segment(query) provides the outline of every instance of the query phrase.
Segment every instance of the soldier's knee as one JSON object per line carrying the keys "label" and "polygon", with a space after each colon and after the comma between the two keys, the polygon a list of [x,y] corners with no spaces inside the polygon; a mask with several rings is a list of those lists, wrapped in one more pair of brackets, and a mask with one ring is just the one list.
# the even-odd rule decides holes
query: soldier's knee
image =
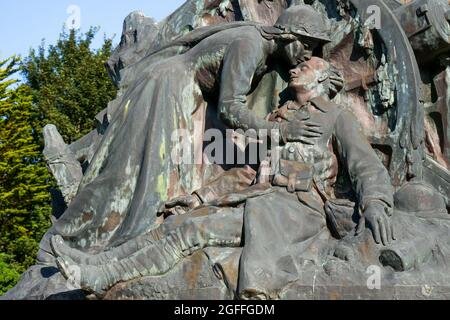
{"label": "soldier's knee", "polygon": [[187,236],[194,242],[198,242],[199,245],[203,245],[207,243],[209,240],[208,232],[206,232],[206,229],[203,222],[203,219],[190,219],[186,221],[185,221],[182,226],[182,232]]}

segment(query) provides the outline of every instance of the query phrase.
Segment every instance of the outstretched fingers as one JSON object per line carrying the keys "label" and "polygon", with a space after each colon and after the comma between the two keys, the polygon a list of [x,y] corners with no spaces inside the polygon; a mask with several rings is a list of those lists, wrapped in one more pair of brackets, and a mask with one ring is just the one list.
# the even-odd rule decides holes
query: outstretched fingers
{"label": "outstretched fingers", "polygon": [[315,145],[315,142],[312,140],[305,137],[301,137],[303,138],[299,138],[298,142],[300,142],[307,145]]}
{"label": "outstretched fingers", "polygon": [[323,126],[315,122],[309,121],[305,121],[304,124],[308,127],[320,128]]}
{"label": "outstretched fingers", "polygon": [[304,137],[309,138],[319,138],[323,135],[322,134],[317,132],[311,131],[306,130],[303,134]]}
{"label": "outstretched fingers", "polygon": [[380,231],[380,232],[382,244],[385,246],[389,244],[388,237],[387,226],[384,217],[383,217],[378,220],[378,223]]}
{"label": "outstretched fingers", "polygon": [[371,228],[374,238],[375,242],[378,244],[382,243],[381,242],[381,238],[380,229],[379,223],[375,223]]}
{"label": "outstretched fingers", "polygon": [[395,232],[394,222],[393,224],[391,220],[390,226],[391,232],[391,236],[392,240],[395,240],[393,241],[397,240]]}
{"label": "outstretched fingers", "polygon": [[189,206],[189,202],[187,198],[185,197],[179,197],[168,201],[165,203],[165,207],[169,209],[172,208],[174,208],[178,206]]}

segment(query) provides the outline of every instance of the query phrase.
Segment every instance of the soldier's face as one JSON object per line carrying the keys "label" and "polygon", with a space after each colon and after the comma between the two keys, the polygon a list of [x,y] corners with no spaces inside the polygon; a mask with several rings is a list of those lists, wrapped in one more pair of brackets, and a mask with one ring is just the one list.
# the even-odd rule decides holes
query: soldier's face
{"label": "soldier's face", "polygon": [[312,57],[310,60],[303,62],[295,68],[290,71],[290,76],[289,87],[295,92],[306,92],[311,91],[318,87],[320,81],[323,77],[326,70],[327,66],[326,62],[320,58]]}
{"label": "soldier's face", "polygon": [[288,64],[292,67],[293,67],[305,60],[305,57],[311,56],[312,52],[306,48],[305,47],[300,40],[296,40],[287,44],[284,48],[284,58]]}

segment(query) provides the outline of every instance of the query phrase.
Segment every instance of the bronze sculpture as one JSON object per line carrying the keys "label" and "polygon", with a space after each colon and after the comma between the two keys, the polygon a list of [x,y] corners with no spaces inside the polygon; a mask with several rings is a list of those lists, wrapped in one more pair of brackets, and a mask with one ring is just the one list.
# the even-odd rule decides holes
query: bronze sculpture
{"label": "bronze sculpture", "polygon": [[[59,237],[52,239],[55,254],[60,256],[57,263],[65,276],[70,277],[70,271],[77,267],[81,270],[80,282],[83,289],[90,290],[100,295],[116,283],[144,276],[154,276],[167,273],[180,259],[208,246],[244,246],[241,264],[242,297],[258,295],[268,298],[277,295],[277,289],[281,289],[288,281],[279,275],[280,261],[292,255],[292,248],[299,244],[308,242],[326,229],[325,206],[336,200],[335,186],[338,169],[338,157],[349,172],[366,222],[373,232],[376,242],[388,245],[394,238],[390,218],[393,208],[393,193],[388,173],[365,138],[353,115],[330,101],[344,86],[341,76],[330,64],[319,58],[313,57],[292,70],[289,85],[296,99],[291,105],[290,114],[284,114],[288,121],[295,121],[298,113],[304,113],[303,117],[318,123],[324,131],[323,135],[311,145],[300,143],[289,143],[281,148],[276,171],[272,184],[275,188],[274,192],[249,199],[241,213],[239,209],[226,208],[205,217],[195,211],[187,213],[183,223],[175,228],[171,221],[145,236],[147,243],[142,247],[142,237],[114,250],[121,254],[118,258],[112,251],[109,256],[114,262],[103,260],[102,266],[77,265],[63,254],[71,252]],[[303,178],[312,180],[302,184],[299,180]],[[267,275],[260,277],[262,268]],[[284,246],[286,251],[279,251],[280,246]],[[336,155],[332,153],[333,147],[338,151]],[[245,228],[245,239],[241,233]],[[285,182],[280,176],[288,178]]]}
{"label": "bronze sculpture", "polygon": [[[133,279],[116,285],[106,292],[106,299],[227,298],[300,299],[371,298],[441,298],[450,296],[448,261],[450,254],[448,211],[449,201],[447,91],[449,46],[445,34],[450,30],[445,13],[449,7],[445,0],[417,0],[403,6],[397,1],[367,0],[307,1],[313,10],[327,17],[326,26],[332,30],[331,41],[315,49],[317,38],[303,56],[306,61],[313,51],[342,72],[346,84],[331,104],[315,99],[310,109],[313,114],[320,109],[326,119],[340,109],[362,127],[351,136],[367,138],[373,150],[356,142],[348,147],[371,155],[368,168],[375,163],[378,169],[357,172],[380,172],[366,177],[378,181],[368,189],[358,184],[351,186],[356,176],[349,173],[339,152],[339,143],[328,150],[323,140],[330,134],[331,124],[320,125],[286,94],[288,76],[282,57],[274,57],[260,77],[254,77],[250,91],[241,95],[225,94],[219,104],[219,90],[197,96],[195,114],[185,114],[181,107],[171,116],[166,115],[167,109],[151,118],[157,142],[161,132],[182,128],[194,122],[199,130],[190,134],[193,141],[201,141],[203,132],[211,128],[224,128],[217,115],[233,128],[274,127],[282,132],[283,146],[270,149],[274,167],[268,165],[267,159],[260,159],[259,167],[224,167],[208,165],[191,169],[171,170],[157,167],[151,170],[157,179],[143,185],[164,194],[155,203],[152,192],[137,192],[154,205],[122,220],[116,209],[94,214],[89,210],[70,209],[75,214],[59,220],[42,242],[37,265],[31,268],[9,297],[85,297],[85,292],[73,290],[55,267],[55,258],[49,243],[53,234],[62,235],[52,239],[57,255],[67,256],[69,265],[83,264],[95,266],[115,259],[126,261],[123,265],[116,261],[106,287],[120,280]],[[239,1],[213,9],[220,1],[208,2],[188,0],[183,8],[159,26],[153,24],[136,28],[142,45],[126,44],[110,61],[111,74],[120,87],[119,97],[98,117],[100,125],[97,131],[70,146],[61,146],[55,128],[47,128],[49,166],[59,180],[68,206],[75,192],[82,163],[85,182],[95,180],[96,162],[92,155],[101,153],[102,140],[107,141],[109,127],[126,113],[139,115],[132,104],[145,90],[137,93],[135,85],[153,77],[155,86],[165,87],[165,78],[153,73],[155,66],[187,56],[218,35],[253,28],[266,38],[290,34],[288,28],[269,27],[287,7],[307,2],[303,0]],[[133,253],[157,250],[159,241],[169,241],[175,237],[194,240],[180,247],[172,240],[176,260],[170,254],[159,260],[141,253],[142,266],[137,269]],[[221,229],[224,242],[211,243],[195,233],[196,226],[204,224],[210,232],[222,222],[230,221],[229,229]],[[156,143],[148,148],[148,158],[157,164],[167,160],[171,144],[159,149]],[[368,270],[379,270],[380,290],[371,290],[368,285]],[[321,212],[304,225],[307,218],[290,214],[301,207],[304,214],[313,206]],[[374,29],[369,23],[373,17],[373,5],[380,9],[382,27]],[[119,179],[115,171],[106,178],[116,179],[127,197],[131,194],[126,187],[133,179]],[[344,84],[333,70],[330,80],[333,95]],[[157,101],[173,101],[170,91],[157,90]],[[158,33],[155,39],[142,42],[142,34],[149,28]],[[218,80],[203,70],[197,75],[208,84]],[[100,199],[96,202],[86,195],[86,202],[107,207],[113,202]],[[374,202],[358,195],[374,192],[374,188],[380,190]],[[111,155],[140,143],[138,134],[131,145],[113,149]],[[154,261],[165,261],[154,271],[145,269]],[[237,91],[249,87],[230,78]],[[271,250],[261,248],[255,239],[267,242]],[[121,211],[120,196],[110,195]],[[82,286],[103,292],[89,281]],[[232,69],[244,69],[237,58]],[[245,225],[244,240],[240,231],[236,231],[240,225]],[[297,149],[302,150],[306,160],[298,158]],[[363,210],[367,201],[376,209]],[[423,59],[425,51],[437,59]],[[108,188],[91,189],[99,195]],[[140,276],[168,271],[162,276]],[[198,239],[205,248],[199,250],[195,245]],[[64,157],[57,163],[59,147]],[[160,229],[154,229],[163,219],[167,218]],[[354,126],[339,118],[350,130]],[[209,56],[203,67],[215,60]],[[292,247],[291,236],[299,243]],[[239,108],[244,100],[248,107]],[[257,20],[260,24],[241,20]],[[109,160],[120,161],[118,155]],[[155,214],[160,203],[159,218]],[[277,105],[284,106],[272,112]]]}
{"label": "bronze sculpture", "polygon": [[[247,109],[245,97],[251,89],[252,82],[264,74],[268,58],[278,56],[293,65],[304,56],[310,55],[317,45],[327,40],[324,35],[326,31],[321,21],[322,17],[307,6],[289,8],[280,19],[278,27],[266,27],[256,24],[244,25],[238,24],[209,36],[184,54],[148,64],[121,100],[121,104],[110,124],[82,181],[77,195],[70,204],[62,217],[54,224],[52,232],[71,238],[81,248],[99,249],[135,235],[155,225],[154,211],[169,198],[200,187],[199,182],[203,169],[194,162],[180,166],[175,163],[171,154],[175,148],[172,138],[173,132],[181,128],[188,130],[194,139],[201,139],[203,132],[195,123],[205,117],[205,100],[208,95],[219,92],[218,113],[225,123],[234,128],[273,129],[277,124],[259,119]],[[295,127],[291,127],[292,134],[297,140],[305,124],[300,123]],[[316,30],[309,32],[312,23]],[[324,30],[317,30],[321,26]]]}

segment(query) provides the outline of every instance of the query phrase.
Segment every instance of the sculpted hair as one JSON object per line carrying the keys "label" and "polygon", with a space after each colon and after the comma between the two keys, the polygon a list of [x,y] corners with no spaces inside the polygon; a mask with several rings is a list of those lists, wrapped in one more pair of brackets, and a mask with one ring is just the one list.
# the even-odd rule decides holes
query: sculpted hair
{"label": "sculpted hair", "polygon": [[324,72],[326,73],[327,77],[323,84],[326,88],[328,90],[328,94],[330,99],[333,99],[341,92],[345,85],[345,81],[341,71],[336,67],[330,63],[327,62],[328,66],[326,70]]}

